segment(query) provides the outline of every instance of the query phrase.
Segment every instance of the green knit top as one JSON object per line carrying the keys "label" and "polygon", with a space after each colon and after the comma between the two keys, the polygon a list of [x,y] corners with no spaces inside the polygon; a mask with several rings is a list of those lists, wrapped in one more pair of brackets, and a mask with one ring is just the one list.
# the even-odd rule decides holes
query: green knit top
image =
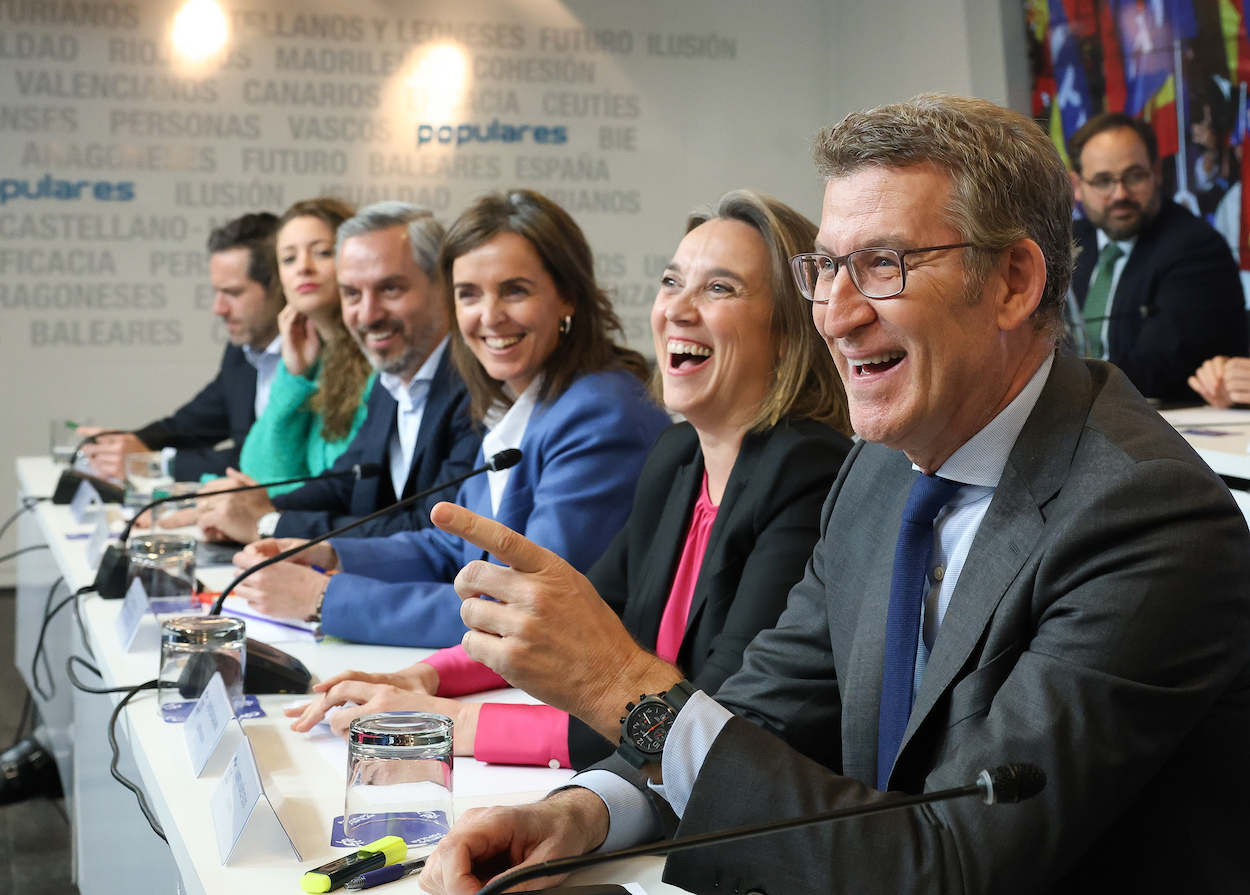
{"label": "green knit top", "polygon": [[[242,447],[240,462],[241,471],[258,481],[277,480],[324,473],[343,454],[363,423],[367,413],[367,397],[376,377],[376,372],[367,380],[349,433],[341,440],[327,441],[322,434],[322,417],[309,408],[309,402],[319,387],[322,370],[319,360],[309,371],[309,375],[293,375],[279,363],[265,411],[253,425]],[[293,490],[300,485],[288,485],[268,489],[271,496]]]}

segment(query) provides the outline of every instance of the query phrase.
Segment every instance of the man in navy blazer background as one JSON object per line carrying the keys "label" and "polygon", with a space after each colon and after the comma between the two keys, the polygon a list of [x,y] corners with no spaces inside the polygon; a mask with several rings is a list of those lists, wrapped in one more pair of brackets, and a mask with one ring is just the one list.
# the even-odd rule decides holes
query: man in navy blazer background
{"label": "man in navy blazer background", "polygon": [[1104,113],[1089,120],[1073,135],[1069,147],[1072,185],[1087,217],[1073,225],[1078,251],[1071,287],[1084,316],[1089,355],[1118,365],[1145,397],[1164,401],[1195,400],[1186,379],[1207,359],[1218,355],[1245,356],[1250,350],[1239,271],[1224,239],[1208,224],[1162,194],[1162,179],[1156,138],[1150,126],[1121,113]]}
{"label": "man in navy blazer background", "polygon": [[[380,463],[384,471],[379,477],[356,480],[349,477],[318,480],[271,500],[261,490],[217,497],[200,515],[201,528],[214,536],[248,543],[262,537],[314,537],[469,470],[481,443],[469,417],[467,392],[446,350],[448,323],[437,286],[436,258],[445,230],[428,209],[408,203],[382,202],[366,207],[340,226],[337,238],[337,271],[346,326],[380,375],[369,395],[367,418],[349,447],[332,468],[345,471],[360,463]],[[374,536],[429,526],[429,509],[440,500],[454,499],[453,488],[441,491],[408,510],[384,517],[351,532],[356,536]]]}
{"label": "man in navy blazer background", "polygon": [[155,421],[131,433],[100,435],[105,429],[83,426],[79,431],[83,437],[99,436],[83,449],[95,473],[113,479],[122,479],[126,454],[168,449],[168,471],[178,481],[199,481],[203,475],[222,475],[228,467],[238,467],[241,446],[256,418],[263,412],[280,357],[280,339],[277,318],[285,303],[278,279],[272,240],[278,220],[272,213],[249,213],[213,229],[207,242],[210,277],[214,292],[212,312],[223,321],[229,339],[218,374],[196,397],[167,418]]}

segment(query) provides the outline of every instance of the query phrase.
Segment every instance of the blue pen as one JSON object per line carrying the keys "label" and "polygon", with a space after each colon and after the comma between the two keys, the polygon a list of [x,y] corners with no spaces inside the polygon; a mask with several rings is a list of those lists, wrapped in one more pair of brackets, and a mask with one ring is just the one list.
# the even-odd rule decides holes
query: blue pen
{"label": "blue pen", "polygon": [[359,891],[401,879],[419,872],[424,866],[426,862],[426,857],[414,860],[397,863],[375,870],[370,871],[355,877],[347,882],[345,888],[349,891]]}

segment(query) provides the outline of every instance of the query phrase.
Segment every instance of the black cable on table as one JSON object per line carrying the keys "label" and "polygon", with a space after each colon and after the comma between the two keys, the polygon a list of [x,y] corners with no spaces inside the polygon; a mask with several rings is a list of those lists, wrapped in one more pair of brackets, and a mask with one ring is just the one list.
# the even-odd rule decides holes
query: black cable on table
{"label": "black cable on table", "polygon": [[155,834],[164,841],[168,840],[146,799],[146,795],[140,787],[122,774],[118,766],[120,759],[120,748],[116,734],[116,723],[123,709],[140,691],[157,688],[159,681],[155,679],[127,689],[125,695],[114,708],[109,721],[107,733],[111,752],[110,772],[113,778],[134,794],[140,809]]}
{"label": "black cable on table", "polygon": [[126,695],[113,710],[108,725],[108,739],[112,755],[110,766],[110,774],[121,784],[135,795],[141,811],[155,834],[167,842],[165,834],[146,800],[146,796],[140,787],[121,774],[118,765],[120,758],[120,749],[116,735],[116,724],[121,712],[133,697],[143,690],[157,689],[160,681],[155,679],[132,687],[122,687],[100,688],[87,686],[80,680],[74,670],[74,663],[80,664],[99,677],[100,673],[98,669],[77,655],[69,655],[66,666],[66,672],[72,685],[81,691],[93,694],[104,694],[125,693]]}
{"label": "black cable on table", "polygon": [[49,549],[48,544],[37,544],[28,546],[11,552],[0,557],[0,563],[1,563],[27,553],[39,550],[45,550]]}
{"label": "black cable on table", "polygon": [[22,507],[7,519],[0,527],[0,538],[3,538],[3,536],[12,525],[22,514],[31,510],[39,503],[50,499],[46,497],[26,497],[22,499]]}
{"label": "black cable on table", "polygon": [[38,665],[40,657],[43,652],[48,628],[52,619],[74,597],[68,597],[52,609],[52,600],[57,590],[64,582],[63,575],[54,581],[45,600],[44,616],[31,664],[31,680],[34,691],[46,701],[51,701],[56,692],[56,684],[45,658],[45,666],[48,683],[48,692],[44,690],[39,680]]}

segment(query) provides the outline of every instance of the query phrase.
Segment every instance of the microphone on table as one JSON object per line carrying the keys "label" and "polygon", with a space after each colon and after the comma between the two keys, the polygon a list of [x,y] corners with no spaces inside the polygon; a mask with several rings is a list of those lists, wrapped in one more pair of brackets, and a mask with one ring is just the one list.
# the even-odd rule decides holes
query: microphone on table
{"label": "microphone on table", "polygon": [[[978,795],[986,804],[1015,803],[1034,797],[1044,789],[1047,779],[1042,768],[1026,763],[1012,763],[981,771],[974,783],[959,787],[793,818],[651,843],[604,853],[595,853],[547,861],[506,873],[481,888],[476,895],[498,895],[517,883],[544,876],[559,875],[614,860],[642,856],[666,854],[687,849],[731,842],[832,821],[878,814],[911,807]],[[556,893],[562,891],[559,886],[542,891]]]}
{"label": "microphone on table", "polygon": [[[486,472],[509,469],[520,462],[523,453],[517,449],[506,449],[495,454],[481,466],[467,473],[440,483],[292,548],[269,557],[242,572],[224,588],[209,610],[208,615],[220,615],[226,597],[246,578],[261,569],[294,556],[308,548],[373,520],[404,509],[438,492]],[[251,694],[284,693],[306,693],[311,680],[311,674],[298,659],[268,644],[248,638],[244,686],[245,692]],[[195,654],[186,666],[178,685],[185,698],[201,693],[216,669],[214,659],[208,654]]]}
{"label": "microphone on table", "polygon": [[[107,599],[119,599],[124,597],[127,588],[128,564],[126,545],[134,524],[142,514],[164,503],[189,499],[190,495],[169,495],[149,502],[138,510],[122,531],[118,543],[110,544],[101,559],[92,588],[101,597]],[[384,470],[378,463],[362,463],[341,471],[329,471],[314,475],[296,477],[284,480],[236,487],[212,492],[215,495],[224,495],[316,480],[353,476],[358,479],[377,477]]]}
{"label": "microphone on table", "polygon": [[259,570],[292,557],[309,548],[376,519],[408,507],[440,491],[486,472],[509,469],[521,461],[523,455],[519,449],[506,449],[495,454],[481,466],[469,472],[426,489],[389,506],[357,519],[339,528],[313,538],[297,546],[266,558],[242,572],[222,591],[210,609],[208,615],[219,615],[225,599],[240,582]]}
{"label": "microphone on table", "polygon": [[[52,496],[52,502],[59,505],[71,503],[81,482],[85,480],[91,483],[104,503],[123,503],[125,494],[123,487],[102,477],[75,469],[71,467],[63,471]],[[167,446],[176,448],[187,445],[191,439],[220,436],[220,432],[199,431],[193,430],[179,433],[167,440]],[[74,450],[73,458],[78,458],[86,445],[95,443],[104,436],[135,434],[132,430],[108,429],[83,438]]]}
{"label": "microphone on table", "polygon": [[1082,318],[1085,323],[1096,323],[1111,320],[1128,318],[1145,320],[1158,315],[1160,312],[1158,306],[1153,304],[1143,304],[1133,309],[1093,318]]}

